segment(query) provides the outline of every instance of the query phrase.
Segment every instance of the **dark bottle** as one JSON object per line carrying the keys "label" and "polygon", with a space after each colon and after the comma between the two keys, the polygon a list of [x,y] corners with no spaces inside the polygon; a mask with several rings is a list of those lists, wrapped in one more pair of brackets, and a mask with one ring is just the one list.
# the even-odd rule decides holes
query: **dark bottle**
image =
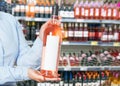
{"label": "dark bottle", "polygon": [[113,36],[114,38],[113,34],[113,31],[111,25],[109,28],[108,38],[108,42],[113,42]]}
{"label": "dark bottle", "polygon": [[114,29],[113,27],[114,31],[114,42],[118,42],[119,37],[119,33],[118,30],[117,25],[114,25]]}
{"label": "dark bottle", "polygon": [[88,41],[88,26],[86,22],[84,25],[84,26],[83,39],[83,41]]}
{"label": "dark bottle", "polygon": [[95,41],[98,41],[99,35],[98,29],[99,30],[97,23],[94,28],[95,28],[95,37],[94,35]]}
{"label": "dark bottle", "polygon": [[75,23],[75,27],[74,34],[74,41],[77,41],[78,43],[79,39],[79,30],[78,23]]}
{"label": "dark bottle", "polygon": [[69,79],[68,71],[64,71],[64,86],[69,86],[69,85],[68,81],[69,83],[68,79]]}
{"label": "dark bottle", "polygon": [[119,24],[118,29],[119,36],[118,39],[119,37],[118,41],[120,42],[120,26]]}
{"label": "dark bottle", "polygon": [[23,17],[26,15],[25,12],[25,3],[18,4],[20,5],[20,16]]}
{"label": "dark bottle", "polygon": [[35,17],[38,18],[40,17],[40,4],[38,3],[36,3],[35,8]]}
{"label": "dark bottle", "polygon": [[66,41],[68,41],[68,30],[67,23],[64,23],[64,36],[63,40]]}
{"label": "dark bottle", "polygon": [[60,73],[61,81],[59,82],[59,86],[64,86],[64,72],[62,70]]}
{"label": "dark bottle", "polygon": [[40,7],[39,6],[40,14],[40,18],[44,18],[45,12],[45,5],[43,1],[42,0]]}
{"label": "dark bottle", "polygon": [[73,86],[74,79],[72,71],[70,71],[69,74],[69,86]]}
{"label": "dark bottle", "polygon": [[14,9],[14,16],[20,16],[20,4],[17,4],[15,8]]}
{"label": "dark bottle", "polygon": [[48,0],[46,0],[45,11],[45,18],[50,18],[50,4]]}
{"label": "dark bottle", "polygon": [[105,28],[102,36],[101,39],[102,42],[108,42],[108,28]]}
{"label": "dark bottle", "polygon": [[83,24],[81,22],[79,25],[79,39],[77,40],[82,41],[83,41],[83,31],[84,33],[83,29],[84,31]]}
{"label": "dark bottle", "polygon": [[31,40],[31,33],[30,28],[31,26],[29,21],[25,23],[27,23],[26,26],[27,24],[26,29],[26,38],[25,36],[26,40]]}
{"label": "dark bottle", "polygon": [[35,36],[36,33],[35,22],[32,22],[31,31],[31,39],[33,42],[36,38],[36,34]]}
{"label": "dark bottle", "polygon": [[68,24],[68,41],[73,41],[74,34],[73,27],[72,29],[73,24],[69,23]]}
{"label": "dark bottle", "polygon": [[88,40],[91,41],[95,40],[94,39],[95,33],[93,24],[90,25],[88,30],[89,30],[88,36]]}

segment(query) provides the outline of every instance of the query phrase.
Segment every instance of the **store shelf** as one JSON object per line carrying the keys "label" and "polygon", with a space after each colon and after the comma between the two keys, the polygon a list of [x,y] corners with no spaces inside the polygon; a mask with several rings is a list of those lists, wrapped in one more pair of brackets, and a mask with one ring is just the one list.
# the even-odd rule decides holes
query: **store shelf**
{"label": "store shelf", "polygon": [[92,41],[88,41],[86,42],[63,42],[62,45],[79,45],[92,46],[120,46],[120,42],[104,42]]}
{"label": "store shelf", "polygon": [[69,66],[63,67],[64,66],[59,66],[59,70],[62,71],[97,71],[110,70],[114,71],[115,70],[120,70],[120,66],[72,66],[74,67]]}
{"label": "store shelf", "polygon": [[[120,46],[120,42],[103,42],[93,41],[79,42],[71,42],[65,41],[67,42],[62,42],[62,45],[75,45],[88,46],[110,46],[119,47]],[[28,45],[33,45],[33,41],[27,41]]]}
{"label": "store shelf", "polygon": [[[120,24],[120,20],[102,20],[88,19],[62,19],[61,22],[76,22],[89,23],[107,23],[116,24]],[[43,22],[47,21],[49,18],[36,18],[22,17],[16,17],[17,20],[21,20],[30,21]]]}

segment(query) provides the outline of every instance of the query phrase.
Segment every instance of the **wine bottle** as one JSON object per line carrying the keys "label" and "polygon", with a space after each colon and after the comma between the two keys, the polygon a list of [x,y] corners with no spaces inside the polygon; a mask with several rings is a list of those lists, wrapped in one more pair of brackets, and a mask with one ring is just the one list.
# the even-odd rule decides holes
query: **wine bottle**
{"label": "wine bottle", "polygon": [[[62,40],[62,36],[61,27],[57,25],[53,22],[47,26],[44,32],[43,41],[43,45],[42,56],[41,67],[41,71],[40,69],[41,74],[42,74],[46,77],[52,78],[54,77],[58,77],[58,67],[59,57],[60,51],[60,47]],[[53,12],[52,12],[53,14],[52,19],[58,19],[58,11],[59,7],[57,3],[53,6]]]}

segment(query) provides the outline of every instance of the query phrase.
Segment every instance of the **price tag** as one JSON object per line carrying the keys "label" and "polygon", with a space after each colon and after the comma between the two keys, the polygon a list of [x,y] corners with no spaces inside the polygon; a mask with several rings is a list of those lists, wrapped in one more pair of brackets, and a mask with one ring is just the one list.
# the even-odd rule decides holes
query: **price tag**
{"label": "price tag", "polygon": [[120,43],[119,42],[115,42],[114,41],[113,46],[120,46]]}
{"label": "price tag", "polygon": [[91,45],[98,45],[98,42],[97,41],[93,41],[92,40]]}
{"label": "price tag", "polygon": [[71,69],[71,67],[65,67],[64,70],[66,71],[70,71]]}

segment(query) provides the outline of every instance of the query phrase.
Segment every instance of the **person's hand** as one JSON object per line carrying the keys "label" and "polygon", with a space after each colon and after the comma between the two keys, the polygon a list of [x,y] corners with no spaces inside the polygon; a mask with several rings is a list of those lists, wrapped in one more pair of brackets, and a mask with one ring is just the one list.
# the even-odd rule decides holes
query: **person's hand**
{"label": "person's hand", "polygon": [[60,78],[46,78],[43,76],[42,75],[40,72],[40,71],[35,70],[31,69],[28,69],[28,76],[29,78],[38,82],[53,81],[60,81]]}
{"label": "person's hand", "polygon": [[57,19],[53,19],[55,20],[51,19],[49,20],[41,26],[41,28],[39,34],[40,39],[43,41],[43,37],[45,29],[51,24],[53,24],[53,23],[59,26],[61,23],[59,20],[62,18],[60,17]]}

